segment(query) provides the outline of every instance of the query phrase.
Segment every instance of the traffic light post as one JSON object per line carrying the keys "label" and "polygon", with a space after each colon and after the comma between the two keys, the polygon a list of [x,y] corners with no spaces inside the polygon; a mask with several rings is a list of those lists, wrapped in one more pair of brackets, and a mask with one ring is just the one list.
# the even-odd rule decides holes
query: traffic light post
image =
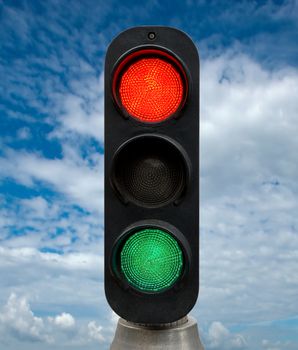
{"label": "traffic light post", "polygon": [[162,325],[137,325],[122,319],[119,320],[115,336],[112,344],[109,350],[204,350],[200,340],[196,321],[191,317],[186,317],[174,323]]}
{"label": "traffic light post", "polygon": [[113,40],[107,51],[105,65],[105,293],[110,306],[121,317],[111,349],[173,349],[202,349],[199,339],[196,322],[187,316],[197,300],[199,285],[199,59],[196,47],[190,38],[175,28],[152,26],[132,28],[123,32]]}

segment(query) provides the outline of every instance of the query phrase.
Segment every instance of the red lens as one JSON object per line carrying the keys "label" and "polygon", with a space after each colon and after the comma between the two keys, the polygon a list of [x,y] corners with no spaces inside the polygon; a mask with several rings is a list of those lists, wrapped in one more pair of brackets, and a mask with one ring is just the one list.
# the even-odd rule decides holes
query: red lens
{"label": "red lens", "polygon": [[127,114],[137,119],[142,122],[154,123],[164,121],[181,109],[185,101],[186,91],[185,75],[177,60],[169,55],[148,55],[146,50],[143,55],[139,55],[136,59],[128,62],[115,78],[118,79],[117,87],[118,103],[120,102],[120,106],[126,110]]}

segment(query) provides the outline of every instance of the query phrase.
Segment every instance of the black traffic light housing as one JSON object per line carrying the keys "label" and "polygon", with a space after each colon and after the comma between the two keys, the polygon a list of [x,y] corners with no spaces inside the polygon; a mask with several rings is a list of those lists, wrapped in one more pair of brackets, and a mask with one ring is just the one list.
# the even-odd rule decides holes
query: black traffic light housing
{"label": "black traffic light housing", "polygon": [[[105,65],[105,291],[108,302],[114,311],[123,318],[131,322],[153,324],[173,322],[185,316],[193,307],[197,299],[199,287],[199,59],[196,47],[190,38],[182,32],[174,28],[157,26],[134,27],[123,32],[113,40],[107,51]],[[179,105],[169,117],[155,122],[143,120],[134,116],[123,106],[124,92],[133,93],[123,89],[123,97],[119,93],[121,80],[128,67],[146,57],[156,57],[170,64],[178,73],[183,89],[183,95],[180,99]],[[154,247],[160,243],[167,255],[172,248],[177,260],[174,271],[171,276],[172,282],[165,281],[163,288],[156,284],[145,290],[142,283],[137,287],[133,280],[143,276],[135,276],[135,270],[128,279],[125,268],[130,274],[131,264],[138,263],[138,260],[129,261],[127,266],[125,259],[126,243],[130,237],[134,255],[142,251],[140,238],[145,234],[153,236]],[[167,265],[163,262],[152,261],[148,259],[143,267],[142,274],[153,262],[155,270]],[[157,83],[150,81],[154,89]],[[134,109],[136,104],[132,100],[131,105]],[[156,283],[164,283],[160,280]],[[138,232],[142,233],[134,236]]]}

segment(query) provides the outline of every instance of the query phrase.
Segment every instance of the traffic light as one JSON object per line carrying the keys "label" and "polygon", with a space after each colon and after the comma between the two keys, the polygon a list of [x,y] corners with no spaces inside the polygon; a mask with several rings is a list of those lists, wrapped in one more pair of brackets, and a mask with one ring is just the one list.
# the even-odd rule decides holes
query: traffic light
{"label": "traffic light", "polygon": [[199,286],[199,59],[196,47],[190,38],[182,32],[174,28],[157,26],[134,27],[123,32],[113,40],[107,51],[105,65],[105,291],[108,302],[114,311],[123,318],[134,323],[153,324],[173,322],[185,316],[193,307],[197,299]]}

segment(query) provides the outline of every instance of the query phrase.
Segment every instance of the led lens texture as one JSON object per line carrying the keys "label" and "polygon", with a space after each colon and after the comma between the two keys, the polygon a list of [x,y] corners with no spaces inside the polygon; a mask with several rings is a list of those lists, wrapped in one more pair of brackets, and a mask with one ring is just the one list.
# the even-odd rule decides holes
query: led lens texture
{"label": "led lens texture", "polygon": [[162,230],[154,228],[147,228],[139,231],[131,235],[123,245],[120,255],[121,270],[128,283],[136,289],[146,292],[161,292],[171,287],[178,280],[182,273],[183,267],[183,254],[178,242],[172,235]]}
{"label": "led lens texture", "polygon": [[185,86],[180,69],[169,60],[162,57],[145,57],[141,56],[136,60],[134,60],[124,68],[120,75],[120,81],[118,91],[120,103],[129,115],[137,119],[142,122],[154,123],[164,121],[175,113],[183,105],[185,94]]}
{"label": "led lens texture", "polygon": [[187,175],[186,161],[184,156],[176,146],[166,139],[154,136],[143,136],[131,140],[121,148],[115,160],[113,168],[113,181],[114,185],[125,199],[140,206],[147,207],[161,207],[173,202],[180,197],[186,185]]}

